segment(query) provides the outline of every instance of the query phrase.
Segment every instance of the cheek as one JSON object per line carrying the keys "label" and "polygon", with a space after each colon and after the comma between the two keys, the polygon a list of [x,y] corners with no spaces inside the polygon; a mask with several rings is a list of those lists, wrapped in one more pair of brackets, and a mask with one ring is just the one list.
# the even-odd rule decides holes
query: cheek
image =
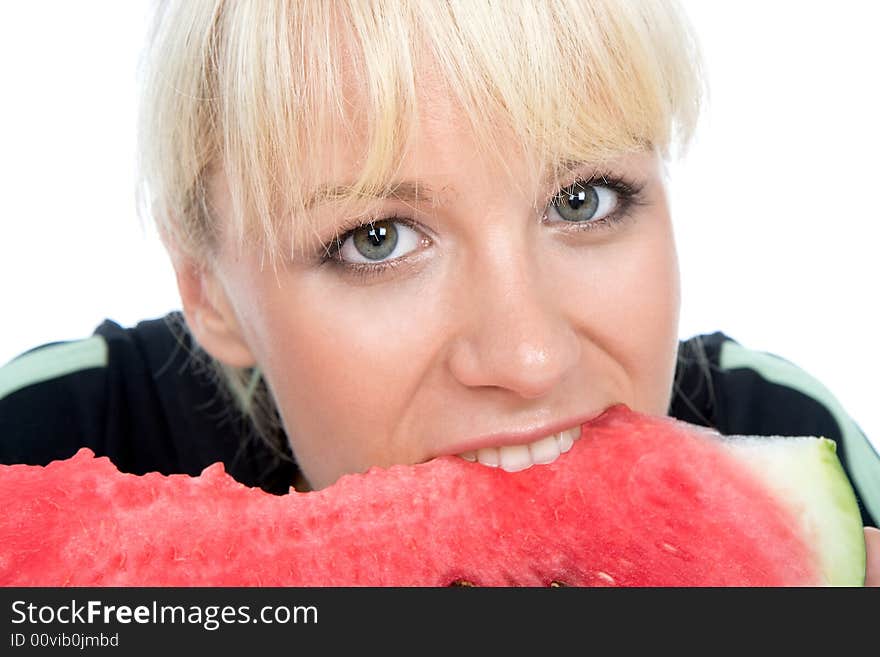
{"label": "cheek", "polygon": [[631,338],[631,357],[624,360],[632,375],[633,380],[638,387],[634,399],[635,410],[655,415],[665,415],[668,411],[677,356],[680,297],[679,272],[674,248],[656,250],[646,257],[643,282],[634,295],[640,302],[630,306],[623,320],[629,326],[635,326]]}
{"label": "cheek", "polygon": [[662,416],[668,411],[677,353],[680,297],[679,268],[670,221],[666,212],[652,216],[643,217],[637,229],[627,233],[626,237],[595,251],[579,261],[578,279],[582,283],[571,297],[569,312],[587,343],[585,360],[590,361],[607,376],[616,379],[615,389],[623,401],[635,410]]}
{"label": "cheek", "polygon": [[424,344],[431,332],[427,326],[431,314],[413,305],[426,297],[411,290],[399,289],[379,304],[375,294],[339,289],[339,295],[329,294],[327,288],[300,281],[286,287],[286,293],[270,301],[262,316],[264,334],[257,341],[266,348],[257,358],[264,364],[265,375],[279,405],[291,445],[306,478],[317,488],[330,484],[342,473],[363,471],[370,466],[412,461],[417,452],[415,444],[399,442],[394,425],[406,412],[427,354]]}

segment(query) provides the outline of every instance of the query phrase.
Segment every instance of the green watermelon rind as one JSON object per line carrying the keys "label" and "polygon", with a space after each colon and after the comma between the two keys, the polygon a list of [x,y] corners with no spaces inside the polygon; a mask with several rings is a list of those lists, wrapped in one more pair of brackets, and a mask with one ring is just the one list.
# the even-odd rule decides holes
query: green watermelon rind
{"label": "green watermelon rind", "polygon": [[836,453],[836,443],[830,439],[818,437],[784,437],[730,436],[725,439],[734,455],[749,465],[753,470],[790,510],[801,525],[802,535],[811,538],[819,558],[819,569],[827,586],[863,586],[865,577],[866,550],[861,516],[854,491]]}

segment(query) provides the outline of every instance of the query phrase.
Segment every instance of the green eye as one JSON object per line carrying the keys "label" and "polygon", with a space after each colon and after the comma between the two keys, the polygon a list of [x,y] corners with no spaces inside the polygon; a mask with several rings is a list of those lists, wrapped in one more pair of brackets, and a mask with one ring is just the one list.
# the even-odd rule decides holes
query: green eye
{"label": "green eye", "polygon": [[352,233],[352,242],[359,255],[371,261],[387,259],[393,253],[398,241],[398,231],[393,221],[384,220],[363,226]]}
{"label": "green eye", "polygon": [[618,201],[617,193],[608,187],[583,183],[576,183],[561,190],[554,198],[551,205],[563,220],[570,222],[587,222],[603,218],[616,209]]}
{"label": "green eye", "polygon": [[383,219],[369,221],[349,231],[335,242],[336,247],[325,247],[325,251],[341,263],[357,265],[384,264],[388,261],[395,261],[404,257],[417,250],[424,235],[406,219],[398,217],[388,217]]}

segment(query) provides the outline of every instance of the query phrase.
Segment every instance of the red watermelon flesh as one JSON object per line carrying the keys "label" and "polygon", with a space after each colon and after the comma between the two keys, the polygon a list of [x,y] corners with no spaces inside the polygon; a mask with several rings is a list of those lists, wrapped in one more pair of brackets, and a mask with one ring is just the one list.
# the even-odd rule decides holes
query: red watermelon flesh
{"label": "red watermelon flesh", "polygon": [[708,430],[666,418],[645,417],[618,405],[586,425],[572,449],[554,462],[512,474],[451,456],[412,466],[397,466],[344,477],[323,491],[276,496],[240,485],[216,463],[198,477],[122,474],[110,461],[82,448],[73,458],[43,466],[0,466],[0,495],[5,507],[0,522],[0,584],[20,586],[396,586],[496,585],[701,586],[860,585],[864,576],[864,541],[856,500],[834,453],[834,443],[820,438],[724,439]]}

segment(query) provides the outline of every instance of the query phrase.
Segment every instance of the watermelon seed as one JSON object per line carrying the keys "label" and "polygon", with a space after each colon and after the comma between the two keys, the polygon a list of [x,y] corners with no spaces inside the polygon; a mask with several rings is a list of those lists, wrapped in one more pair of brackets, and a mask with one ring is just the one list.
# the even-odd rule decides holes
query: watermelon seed
{"label": "watermelon seed", "polygon": [[472,582],[468,580],[460,579],[456,579],[458,580],[454,580],[447,585],[449,587],[475,587],[476,585]]}
{"label": "watermelon seed", "polygon": [[613,577],[607,573],[603,571],[597,571],[596,574],[599,578],[613,585],[615,581]]}
{"label": "watermelon seed", "polygon": [[680,547],[678,547],[666,542],[659,542],[658,546],[663,550],[669,554],[686,561],[691,561],[695,558],[691,554]]}
{"label": "watermelon seed", "polygon": [[549,585],[549,587],[553,588],[562,587],[568,587],[569,585],[563,582],[556,580],[552,580]]}

